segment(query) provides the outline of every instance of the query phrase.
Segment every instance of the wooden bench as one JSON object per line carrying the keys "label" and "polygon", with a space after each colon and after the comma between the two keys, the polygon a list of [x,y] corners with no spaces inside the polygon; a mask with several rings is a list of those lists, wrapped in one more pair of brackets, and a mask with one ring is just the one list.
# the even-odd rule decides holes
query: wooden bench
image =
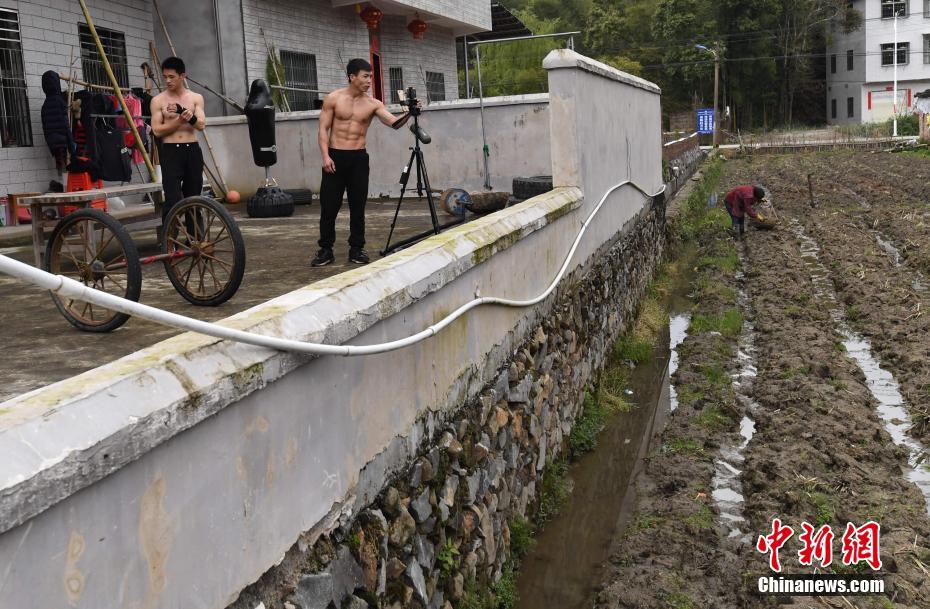
{"label": "wooden bench", "polygon": [[58,220],[43,220],[42,215],[42,207],[48,206],[71,205],[84,208],[90,207],[92,201],[132,195],[151,194],[155,204],[152,213],[130,215],[119,220],[129,230],[159,229],[162,222],[161,206],[163,199],[161,183],[145,183],[114,186],[88,190],[45,194],[20,198],[18,202],[21,205],[29,205],[32,218],[32,229],[35,263],[38,268],[45,268],[43,263],[46,247],[45,228],[55,225]]}

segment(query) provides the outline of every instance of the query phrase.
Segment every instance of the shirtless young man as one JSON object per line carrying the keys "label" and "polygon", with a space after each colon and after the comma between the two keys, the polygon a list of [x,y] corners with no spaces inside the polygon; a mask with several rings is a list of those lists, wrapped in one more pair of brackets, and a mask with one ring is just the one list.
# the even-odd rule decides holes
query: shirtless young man
{"label": "shirtless young man", "polygon": [[185,87],[186,69],[183,61],[175,56],[163,60],[162,69],[166,89],[153,98],[151,104],[152,126],[154,133],[161,141],[159,152],[165,198],[162,215],[167,215],[171,207],[183,198],[200,194],[202,189],[203,158],[195,130],[203,130],[205,126],[204,103],[202,95],[189,90]]}
{"label": "shirtless young man", "polygon": [[409,120],[409,112],[399,117],[387,111],[383,103],[368,94],[371,84],[372,65],[362,59],[353,59],[347,65],[348,86],[329,93],[324,100],[319,122],[318,142],[322,155],[323,169],[320,196],[321,208],[319,250],[311,265],[317,267],[334,263],[335,221],[342,204],[343,193],[347,191],[350,213],[349,261],[363,265],[370,261],[364,249],[365,241],[364,233],[365,227],[364,212],[367,199],[369,172],[369,157],[365,149],[367,131],[375,115],[382,123],[398,130]]}

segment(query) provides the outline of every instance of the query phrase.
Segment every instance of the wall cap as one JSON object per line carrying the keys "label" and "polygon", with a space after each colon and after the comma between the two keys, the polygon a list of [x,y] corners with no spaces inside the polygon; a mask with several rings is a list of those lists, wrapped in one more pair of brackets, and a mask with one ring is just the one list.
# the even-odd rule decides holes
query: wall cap
{"label": "wall cap", "polygon": [[606,64],[584,56],[570,49],[556,49],[549,52],[543,62],[543,66],[546,70],[569,69],[579,69],[608,79],[638,87],[657,94],[661,94],[661,88],[654,83],[622,71]]}

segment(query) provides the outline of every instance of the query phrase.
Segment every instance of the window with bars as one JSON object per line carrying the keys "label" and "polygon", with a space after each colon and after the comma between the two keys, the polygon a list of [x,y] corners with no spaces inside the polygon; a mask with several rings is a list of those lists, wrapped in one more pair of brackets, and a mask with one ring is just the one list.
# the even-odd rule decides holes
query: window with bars
{"label": "window with bars", "polygon": [[319,107],[318,101],[319,97],[317,92],[318,86],[317,68],[315,55],[306,53],[282,50],[279,55],[284,68],[284,85],[290,88],[285,90],[288,103],[292,111],[312,110]]}
{"label": "window with bars", "polygon": [[906,17],[908,14],[908,2],[905,0],[881,0],[881,16],[883,19],[892,18],[897,13],[899,17]]}
{"label": "window with bars", "polygon": [[923,64],[930,64],[930,35],[924,33],[923,38]]}
{"label": "window with bars", "polygon": [[[79,25],[79,39],[81,51],[81,60],[83,77],[86,82],[93,84],[110,86],[111,84],[89,27],[83,23]],[[122,32],[96,27],[97,32],[115,77],[120,86],[128,88],[129,84],[125,38]]]}
{"label": "window with bars", "polygon": [[22,49],[19,25],[18,13],[10,9],[0,8],[0,147],[25,147],[33,145]]}
{"label": "window with bars", "polygon": [[389,69],[390,97],[391,103],[398,104],[401,100],[397,92],[404,89],[403,78],[403,72],[401,67],[393,67]]}
{"label": "window with bars", "polygon": [[847,50],[846,57],[847,71],[852,71],[854,68],[854,50]]}
{"label": "window with bars", "polygon": [[[895,62],[894,43],[881,44],[881,56],[882,66],[893,66]],[[909,60],[909,42],[899,42],[897,49],[897,65],[906,65]]]}
{"label": "window with bars", "polygon": [[926,18],[930,18],[930,0],[924,0],[923,3],[923,16]]}
{"label": "window with bars", "polygon": [[444,73],[430,72],[426,71],[426,81],[428,101],[444,101],[446,98],[445,94]]}

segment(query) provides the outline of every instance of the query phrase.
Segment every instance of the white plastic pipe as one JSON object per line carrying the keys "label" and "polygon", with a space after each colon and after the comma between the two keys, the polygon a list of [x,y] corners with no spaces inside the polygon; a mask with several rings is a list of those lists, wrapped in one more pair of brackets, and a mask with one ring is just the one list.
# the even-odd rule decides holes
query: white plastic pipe
{"label": "white plastic pipe", "polygon": [[434,335],[472,309],[482,305],[498,305],[512,307],[529,307],[541,302],[551,294],[564,276],[587,228],[610,194],[628,184],[650,198],[663,194],[665,187],[652,195],[629,179],[610,188],[584,221],[559,271],[546,290],[537,296],[527,300],[516,300],[493,297],[480,297],[465,303],[440,321],[417,333],[404,338],[384,343],[360,346],[323,344],[280,338],[238,330],[217,324],[198,320],[169,312],[91,288],[68,277],[52,274],[0,254],[0,271],[53,292],[65,298],[87,302],[120,312],[184,330],[276,350],[318,355],[331,355],[352,356],[376,354],[397,350],[420,342]]}

